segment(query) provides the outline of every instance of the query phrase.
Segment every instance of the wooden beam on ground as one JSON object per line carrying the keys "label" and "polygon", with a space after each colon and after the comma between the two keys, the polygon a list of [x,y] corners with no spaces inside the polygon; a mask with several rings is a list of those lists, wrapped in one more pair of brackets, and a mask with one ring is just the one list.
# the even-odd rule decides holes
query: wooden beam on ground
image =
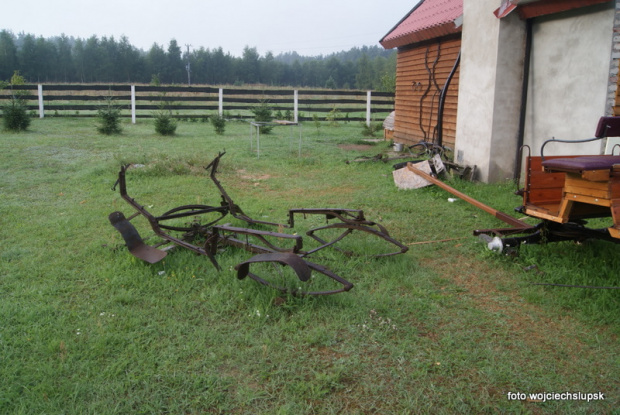
{"label": "wooden beam on ground", "polygon": [[517,228],[531,228],[531,225],[530,225],[480,202],[472,198],[444,183],[440,180],[414,167],[412,163],[408,163],[407,167],[409,170],[441,188],[478,208],[492,215],[506,223]]}

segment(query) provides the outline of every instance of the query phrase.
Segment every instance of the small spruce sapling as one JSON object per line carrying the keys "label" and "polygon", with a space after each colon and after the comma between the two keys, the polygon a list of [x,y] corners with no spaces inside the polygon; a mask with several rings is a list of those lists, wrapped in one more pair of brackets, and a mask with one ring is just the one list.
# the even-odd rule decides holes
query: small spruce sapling
{"label": "small spruce sapling", "polygon": [[99,133],[107,135],[120,134],[122,131],[120,124],[121,109],[113,104],[113,98],[110,96],[105,99],[106,102],[104,106],[98,109],[97,114],[98,121],[97,130]]}
{"label": "small spruce sapling", "polygon": [[[270,122],[273,120],[272,109],[267,103],[267,101],[261,101],[259,105],[255,107],[251,110],[255,117],[254,120],[257,122]],[[260,128],[260,133],[265,134],[269,134],[273,128],[273,126],[266,125],[262,125]]]}
{"label": "small spruce sapling", "polygon": [[210,121],[217,135],[223,135],[225,130],[226,124],[226,118],[218,113],[218,114],[213,115],[210,117]]}
{"label": "small spruce sapling", "polygon": [[31,116],[28,112],[25,99],[26,91],[19,89],[19,86],[24,84],[25,80],[19,73],[19,71],[15,71],[9,82],[0,82],[0,90],[9,87],[11,90],[11,96],[7,104],[2,106],[3,124],[5,129],[11,131],[25,131],[30,126],[31,120]]}

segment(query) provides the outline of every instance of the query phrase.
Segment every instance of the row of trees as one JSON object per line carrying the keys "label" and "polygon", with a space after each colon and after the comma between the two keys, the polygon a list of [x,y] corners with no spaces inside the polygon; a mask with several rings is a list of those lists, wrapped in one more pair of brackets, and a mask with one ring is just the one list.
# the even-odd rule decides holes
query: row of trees
{"label": "row of trees", "polygon": [[16,70],[30,82],[113,82],[148,83],[156,76],[162,84],[260,84],[283,86],[371,89],[393,92],[396,68],[396,55],[377,46],[357,48],[327,56],[303,57],[293,52],[276,56],[269,52],[262,57],[255,48],[246,47],[241,57],[235,57],[219,48],[207,49],[183,50],[175,39],[171,40],[167,48],[155,44],[146,52],[131,45],[127,38],[102,37],[92,36],[87,39],[75,38],[64,35],[52,38],[35,37],[34,35],[21,33],[17,36],[4,29],[0,33],[0,79],[9,79]]}

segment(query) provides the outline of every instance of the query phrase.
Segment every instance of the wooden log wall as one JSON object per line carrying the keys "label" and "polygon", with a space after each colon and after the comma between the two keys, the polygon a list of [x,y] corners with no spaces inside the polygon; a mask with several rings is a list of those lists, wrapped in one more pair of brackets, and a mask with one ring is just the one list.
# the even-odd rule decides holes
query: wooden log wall
{"label": "wooden log wall", "polygon": [[[397,60],[397,78],[395,108],[394,141],[409,144],[414,144],[422,141],[435,142],[437,138],[437,132],[439,105],[441,90],[444,86],[453,68],[461,47],[461,39],[459,34],[457,37],[444,38],[413,46],[399,49]],[[457,68],[446,94],[443,117],[443,139],[442,144],[453,149],[455,144],[459,77],[459,68]]]}

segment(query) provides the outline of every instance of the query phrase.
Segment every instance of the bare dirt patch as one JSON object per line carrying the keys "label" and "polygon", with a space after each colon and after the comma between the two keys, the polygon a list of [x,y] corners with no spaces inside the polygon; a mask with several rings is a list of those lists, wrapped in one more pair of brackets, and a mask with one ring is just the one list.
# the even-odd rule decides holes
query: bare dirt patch
{"label": "bare dirt patch", "polygon": [[247,171],[244,169],[240,169],[242,170],[237,170],[237,173],[241,179],[247,180],[254,181],[266,180],[271,178],[274,177],[268,174],[261,174],[255,175],[247,174]]}
{"label": "bare dirt patch", "polygon": [[338,148],[345,150],[360,151],[364,151],[369,150],[374,148],[376,147],[372,145],[358,144],[340,144],[339,146],[338,144]]}

